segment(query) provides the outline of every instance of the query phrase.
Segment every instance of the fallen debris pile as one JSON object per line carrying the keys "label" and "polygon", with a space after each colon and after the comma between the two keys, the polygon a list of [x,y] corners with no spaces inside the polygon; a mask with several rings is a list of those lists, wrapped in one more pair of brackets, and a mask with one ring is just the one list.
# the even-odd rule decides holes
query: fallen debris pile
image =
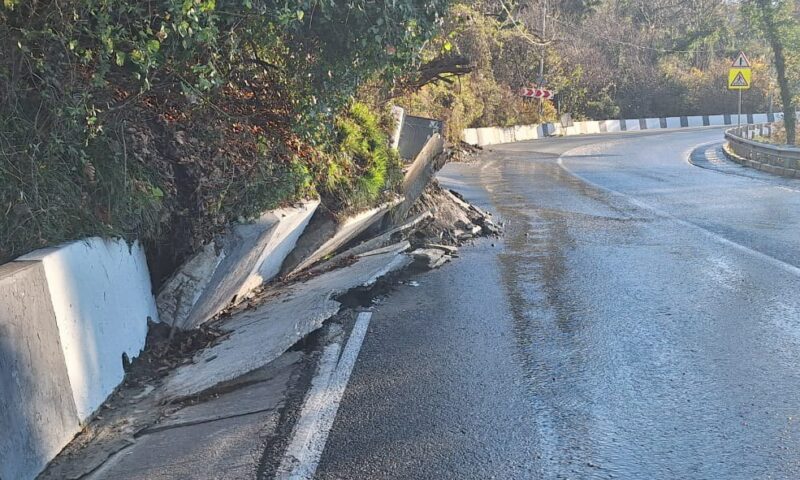
{"label": "fallen debris pile", "polygon": [[268,364],[340,311],[342,304],[338,298],[350,291],[371,286],[387,275],[396,273],[410,266],[425,269],[437,268],[457,256],[459,246],[479,236],[499,236],[502,229],[492,221],[491,215],[468,203],[459,195],[442,187],[434,180],[424,191],[401,225],[384,225],[384,232],[353,240],[331,257],[323,260],[302,273],[262,287],[247,301],[229,310],[216,321],[197,330],[184,332],[161,325],[153,326],[146,351],[128,367],[125,383],[106,403],[97,416],[85,429],[51,464],[40,478],[80,478],[102,465],[109,457],[133,444],[140,433],[160,424],[188,405],[212,397],[217,388]]}
{"label": "fallen debris pile", "polygon": [[419,229],[416,233],[417,242],[411,240],[412,246],[418,247],[433,243],[448,245],[460,245],[469,240],[479,236],[499,236],[502,232],[501,227],[494,223],[490,214],[467,202],[458,194],[450,190],[442,188],[437,181],[433,181],[413,207],[411,211],[411,216],[427,210],[431,212],[433,220]]}

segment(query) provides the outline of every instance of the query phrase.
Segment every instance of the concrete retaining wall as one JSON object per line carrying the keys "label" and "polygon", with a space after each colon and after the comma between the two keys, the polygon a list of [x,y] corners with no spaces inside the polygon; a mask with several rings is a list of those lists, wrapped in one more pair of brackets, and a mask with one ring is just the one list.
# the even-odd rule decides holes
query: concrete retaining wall
{"label": "concrete retaining wall", "polygon": [[776,145],[754,141],[755,135],[767,137],[772,134],[772,125],[763,124],[747,125],[730,129],[725,134],[728,143],[723,150],[728,158],[744,166],[791,178],[800,178],[800,148],[792,146]]}
{"label": "concrete retaining wall", "polygon": [[[512,127],[486,127],[465,129],[462,134],[463,141],[473,145],[483,146],[542,138],[548,136],[563,136],[657,129],[666,129],[711,126],[735,125],[737,121],[736,114],[692,116],[675,117],[589,121],[574,122],[570,127],[564,127],[559,124],[529,125],[523,125]],[[773,115],[761,114],[743,114],[742,121],[746,123],[761,123],[782,118],[781,114],[777,113]]]}

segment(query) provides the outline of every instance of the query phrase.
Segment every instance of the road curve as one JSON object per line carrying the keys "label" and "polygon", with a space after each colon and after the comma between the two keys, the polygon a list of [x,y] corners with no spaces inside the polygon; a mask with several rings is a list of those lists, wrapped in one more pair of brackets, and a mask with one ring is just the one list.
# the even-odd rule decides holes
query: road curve
{"label": "road curve", "polygon": [[462,251],[462,259],[418,278],[419,287],[402,286],[377,308],[316,473],[318,479],[395,478],[626,478],[800,478],[800,227],[800,185],[727,174],[694,166],[686,160],[693,147],[722,139],[719,128],[555,139],[496,146],[475,163],[450,165],[441,173],[442,181],[493,212],[506,224],[507,235],[501,243],[482,242]]}

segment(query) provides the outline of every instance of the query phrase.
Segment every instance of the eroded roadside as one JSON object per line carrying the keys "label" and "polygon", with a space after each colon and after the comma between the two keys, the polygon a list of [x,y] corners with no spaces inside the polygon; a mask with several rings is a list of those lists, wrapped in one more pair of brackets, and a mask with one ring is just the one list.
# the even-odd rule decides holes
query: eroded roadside
{"label": "eroded roadside", "polygon": [[50,465],[40,478],[126,478],[170,478],[261,477],[267,469],[265,458],[273,458],[292,423],[290,406],[305,392],[321,347],[350,328],[355,312],[382,300],[398,282],[410,282],[416,273],[438,267],[458,256],[458,247],[476,237],[500,235],[500,229],[489,215],[434,182],[414,205],[403,225],[378,236],[357,239],[305,275],[273,282],[211,324],[194,332],[173,331],[167,328],[153,328],[145,352],[130,365],[124,384],[112,395],[85,429]]}

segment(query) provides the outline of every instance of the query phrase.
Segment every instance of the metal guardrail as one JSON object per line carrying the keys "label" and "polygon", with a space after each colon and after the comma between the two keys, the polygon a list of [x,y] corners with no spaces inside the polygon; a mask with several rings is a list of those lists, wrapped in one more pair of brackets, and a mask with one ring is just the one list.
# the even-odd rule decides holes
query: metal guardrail
{"label": "metal guardrail", "polygon": [[771,144],[754,140],[756,136],[769,137],[774,127],[768,123],[752,125],[745,125],[727,130],[725,134],[728,144],[724,151],[731,160],[749,167],[788,177],[800,178],[800,148],[789,146]]}

